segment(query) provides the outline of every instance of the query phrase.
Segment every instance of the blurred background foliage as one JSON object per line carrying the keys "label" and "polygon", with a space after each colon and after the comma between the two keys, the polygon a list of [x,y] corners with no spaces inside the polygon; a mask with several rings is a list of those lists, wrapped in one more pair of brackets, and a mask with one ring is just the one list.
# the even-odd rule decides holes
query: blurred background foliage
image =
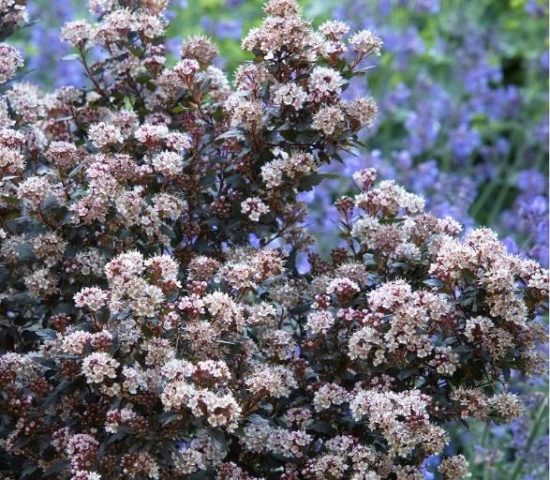
{"label": "blurred background foliage", "polygon": [[[337,216],[331,202],[349,190],[352,171],[374,165],[384,178],[394,178],[425,197],[434,213],[454,216],[469,228],[486,224],[500,232],[512,252],[533,257],[548,266],[548,2],[538,0],[302,0],[302,7],[316,26],[332,16],[348,22],[355,29],[368,28],[379,32],[385,43],[384,52],[371,67],[367,83],[352,83],[348,90],[350,97],[369,94],[379,102],[380,116],[374,129],[364,134],[365,150],[327,168],[341,176],[302,196],[312,206],[309,227],[319,233],[319,249],[324,252],[337,241]],[[548,479],[548,381],[544,378],[528,381],[517,377],[512,387],[523,394],[528,406],[527,415],[509,426],[495,425],[488,429],[474,423],[455,433],[450,449],[464,453],[473,465],[473,479],[533,480]],[[205,33],[213,38],[221,50],[222,66],[231,72],[248,56],[240,50],[240,37],[261,20],[263,0],[171,0],[168,46],[173,59],[178,56],[182,41],[191,34]],[[83,86],[87,83],[76,61],[61,60],[71,52],[59,39],[59,27],[67,20],[86,16],[86,0],[29,0],[32,25],[19,32],[16,42],[25,49],[28,60],[24,81],[36,81],[45,86],[74,85]]]}

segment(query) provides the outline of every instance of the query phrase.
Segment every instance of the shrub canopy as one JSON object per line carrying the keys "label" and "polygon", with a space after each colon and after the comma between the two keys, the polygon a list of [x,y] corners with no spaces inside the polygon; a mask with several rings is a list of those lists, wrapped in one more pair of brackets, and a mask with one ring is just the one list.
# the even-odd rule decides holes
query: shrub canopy
{"label": "shrub canopy", "polygon": [[[269,0],[263,25],[250,31],[241,44],[255,59],[238,68],[233,85],[213,63],[218,51],[206,37],[190,38],[183,46],[179,63],[165,67],[163,0],[89,2],[98,22],[70,21],[61,36],[72,44],[91,82],[89,91],[61,87],[48,95],[29,83],[11,83],[0,99],[1,237],[1,322],[0,393],[2,447],[0,468],[6,478],[105,479],[421,479],[420,466],[428,456],[445,452],[448,425],[473,419],[508,421],[523,411],[518,398],[505,390],[511,369],[531,374],[541,370],[536,344],[545,334],[534,319],[547,298],[547,273],[534,262],[509,255],[491,230],[480,228],[460,239],[461,226],[451,218],[438,219],[424,209],[424,200],[389,180],[377,183],[374,169],[356,173],[357,195],[336,201],[346,248],[335,248],[327,260],[313,253],[313,240],[302,223],[306,211],[296,195],[322,181],[317,168],[357,145],[357,131],[372,124],[377,107],[370,97],[346,101],[341,97],[352,76],[364,75],[364,60],[380,52],[382,40],[367,30],[349,35],[347,24],[331,20],[315,30],[302,18],[295,0]],[[440,477],[455,480],[467,476],[466,460],[460,454],[443,460]],[[1,80],[13,77],[22,60],[16,50],[2,43]],[[24,7],[7,2],[0,21],[20,23]],[[299,268],[298,257],[309,252],[308,269]]]}

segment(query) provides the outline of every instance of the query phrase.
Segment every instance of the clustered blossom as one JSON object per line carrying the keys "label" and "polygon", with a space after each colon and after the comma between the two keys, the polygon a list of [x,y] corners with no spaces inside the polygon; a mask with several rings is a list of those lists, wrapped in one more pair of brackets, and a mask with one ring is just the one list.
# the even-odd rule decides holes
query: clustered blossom
{"label": "clustered blossom", "polygon": [[14,77],[17,71],[23,64],[23,60],[21,55],[19,51],[14,47],[10,45],[4,43],[0,43],[0,84],[4,83]]}
{"label": "clustered blossom", "polygon": [[448,440],[446,432],[440,427],[430,423],[427,408],[429,404],[429,397],[422,394],[417,390],[411,390],[403,393],[385,392],[362,390],[350,401],[350,408],[353,416],[357,421],[367,415],[369,427],[374,431],[380,431],[382,435],[389,445],[389,456],[406,457],[416,448],[421,448],[428,454],[434,454],[442,451]]}
{"label": "clustered blossom", "polygon": [[284,151],[275,148],[272,152],[274,159],[264,164],[261,169],[261,173],[262,179],[268,189],[274,189],[281,186],[285,183],[293,183],[310,173],[315,168],[315,158],[309,153],[299,151],[295,151],[290,154]]}
{"label": "clustered blossom", "polygon": [[345,125],[345,119],[343,110],[338,106],[325,106],[318,111],[313,118],[312,128],[322,133],[327,137],[336,136],[337,133],[341,133]]}
{"label": "clustered blossom", "polygon": [[100,384],[104,382],[107,378],[114,379],[116,378],[116,369],[119,365],[118,362],[107,354],[102,352],[97,352],[92,354],[91,354],[84,359],[82,363],[82,372],[88,383],[95,383]]}
{"label": "clustered blossom", "polygon": [[92,39],[95,33],[91,25],[84,21],[78,20],[66,23],[63,27],[61,31],[61,38],[65,41],[76,47],[82,48],[88,40]]}
{"label": "clustered blossom", "polygon": [[0,0],[0,31],[11,33],[16,27],[24,25],[28,20],[28,14],[26,6],[26,2],[14,0]]}
{"label": "clustered blossom", "polygon": [[18,174],[23,171],[26,163],[24,157],[21,153],[14,149],[1,146],[0,149],[0,170],[3,175],[12,174]]}
{"label": "clustered blossom", "polygon": [[306,325],[309,331],[313,334],[317,334],[321,333],[326,334],[333,324],[335,320],[331,312],[327,311],[312,311],[308,316]]}
{"label": "clustered blossom", "polygon": [[249,217],[251,221],[258,222],[260,219],[261,215],[265,214],[269,212],[269,208],[260,198],[255,197],[249,198],[242,202],[241,207],[242,213]]}
{"label": "clustered blossom", "polygon": [[471,476],[468,473],[468,463],[463,455],[458,455],[444,460],[438,469],[443,476],[444,480],[458,480],[468,478]]}
{"label": "clustered blossom", "polygon": [[331,68],[323,67],[315,67],[311,73],[310,86],[310,97],[311,101],[321,101],[324,99],[338,96],[342,91],[342,86],[344,85],[344,81],[340,73]]}
{"label": "clustered blossom", "polygon": [[103,148],[110,145],[123,142],[124,138],[121,131],[117,126],[103,122],[98,123],[90,126],[88,134],[90,141],[99,148]]}
{"label": "clustered blossom", "polygon": [[86,287],[83,289],[74,296],[75,305],[77,308],[81,308],[86,307],[93,311],[97,311],[101,309],[106,303],[108,297],[107,293],[99,288],[95,287]]}
{"label": "clustered blossom", "polygon": [[283,107],[291,107],[295,110],[300,110],[307,99],[307,93],[299,85],[292,83],[288,84],[282,84],[274,87],[273,101],[276,106]]}
{"label": "clustered blossom", "polygon": [[[359,191],[336,201],[344,244],[323,258],[314,252],[297,195],[319,182],[318,168],[342,150],[357,146],[357,131],[373,124],[376,108],[371,98],[344,101],[341,95],[361,61],[380,50],[381,40],[366,30],[347,38],[348,25],[330,21],[314,32],[293,0],[268,0],[266,21],[247,35],[242,44],[256,59],[238,68],[233,86],[213,63],[218,51],[207,37],[194,37],[183,44],[180,60],[172,68],[166,66],[164,0],[133,2],[94,0],[88,4],[96,23],[72,22],[63,29],[63,37],[76,48],[91,82],[91,93],[62,88],[47,95],[31,85],[15,83],[0,99],[10,104],[0,126],[2,221],[0,233],[1,285],[10,326],[1,342],[12,350],[0,356],[0,408],[4,416],[1,446],[9,462],[7,476],[44,475],[59,468],[59,477],[80,480],[144,478],[184,480],[190,476],[221,480],[418,479],[425,458],[441,455],[440,475],[450,480],[466,477],[468,468],[462,456],[446,458],[447,426],[456,419],[506,422],[523,413],[520,399],[506,389],[505,373],[511,369],[530,374],[543,365],[536,347],[545,335],[535,320],[547,300],[547,272],[534,262],[510,255],[489,229],[474,229],[461,239],[459,223],[427,213],[424,199],[387,180],[375,184],[377,173],[370,168],[353,175]],[[87,59],[90,48],[102,51],[95,63]],[[351,62],[345,54],[349,48],[356,53]]]}
{"label": "clustered blossom", "polygon": [[358,54],[362,55],[366,55],[370,54],[379,55],[383,43],[380,37],[376,34],[367,30],[363,30],[358,32],[351,36],[349,42],[351,46]]}

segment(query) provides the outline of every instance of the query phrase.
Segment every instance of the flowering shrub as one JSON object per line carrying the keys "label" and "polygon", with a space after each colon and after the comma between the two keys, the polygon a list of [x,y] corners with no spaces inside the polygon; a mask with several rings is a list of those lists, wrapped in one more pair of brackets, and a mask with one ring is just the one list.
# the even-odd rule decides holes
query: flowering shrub
{"label": "flowering shrub", "polygon": [[[377,168],[381,176],[395,179],[404,186],[426,197],[428,208],[436,215],[451,215],[469,228],[481,224],[489,225],[505,237],[503,241],[511,252],[537,259],[544,266],[548,266],[548,53],[545,46],[548,36],[548,4],[535,0],[503,3],[491,0],[475,2],[422,2],[349,0],[337,3],[335,14],[351,21],[353,29],[366,28],[377,30],[385,40],[384,54],[368,78],[368,91],[379,101],[380,109],[375,128],[365,132],[369,155],[346,159],[344,173],[368,166]],[[452,431],[451,450],[462,452],[474,466],[471,470],[474,478],[525,479],[546,478],[548,442],[548,389],[547,374],[538,379],[512,375],[510,388],[530,405],[524,416],[509,426],[472,424],[468,430],[458,428]],[[334,222],[338,212],[326,213],[337,191],[347,191],[350,180],[329,180],[333,183],[306,195],[322,230]],[[359,78],[348,91],[356,95],[367,89],[367,83]],[[429,461],[437,465],[438,458]]]}
{"label": "flowering shrub", "polygon": [[[302,223],[306,210],[296,197],[322,180],[317,168],[357,145],[357,132],[373,123],[377,108],[372,98],[342,99],[352,77],[361,74],[362,61],[381,50],[382,39],[366,30],[348,36],[349,26],[339,21],[326,22],[316,32],[301,16],[295,0],[269,0],[266,20],[246,36],[241,46],[255,57],[238,69],[233,85],[212,63],[218,53],[208,38],[196,37],[184,42],[179,63],[165,68],[163,0],[89,2],[97,22],[72,21],[63,28],[62,37],[74,47],[93,88],[87,91],[64,87],[47,95],[31,84],[15,83],[3,94],[0,106],[2,175],[1,234],[2,329],[0,367],[2,472],[6,478],[52,478],[78,480],[138,478],[169,479],[418,479],[425,458],[445,451],[448,426],[471,419],[508,422],[523,412],[520,400],[505,388],[510,370],[536,374],[545,365],[535,349],[545,334],[534,320],[548,296],[547,273],[536,262],[511,256],[490,229],[476,229],[460,240],[461,226],[450,217],[439,219],[425,210],[424,199],[387,180],[377,183],[374,169],[355,173],[356,193],[336,201],[345,247],[332,249],[330,261],[310,252],[308,272],[297,269],[297,256],[313,244]],[[466,478],[469,465],[460,454],[444,459],[438,470],[442,479]],[[1,74],[11,78],[22,60],[15,50],[5,46]]]}
{"label": "flowering shrub", "polygon": [[[426,0],[420,2],[348,0],[341,2],[304,0],[300,3],[319,21],[333,8],[339,18],[352,21],[355,29],[368,28],[381,32],[386,44],[384,58],[369,76],[368,89],[381,103],[376,129],[371,129],[368,144],[371,154],[346,160],[346,168],[339,165],[333,169],[340,175],[368,166],[377,168],[386,177],[396,178],[401,184],[426,197],[430,210],[442,216],[451,215],[469,227],[475,224],[488,224],[505,236],[504,241],[512,252],[533,258],[548,266],[548,201],[545,163],[548,153],[548,99],[547,6],[540,0],[513,1],[506,9],[500,0],[482,0],[465,5]],[[168,30],[167,50],[179,56],[181,33],[204,31],[215,37],[223,55],[216,65],[226,64],[231,72],[246,55],[235,41],[248,26],[256,24],[259,11],[257,3],[238,0],[170,1],[168,16],[176,20]],[[66,0],[54,3],[37,0],[31,3],[29,17],[37,23],[16,38],[30,55],[26,77],[48,84],[81,86],[83,74],[77,62],[70,61],[70,46],[61,42],[58,35],[58,26],[81,10],[81,2]],[[333,244],[336,236],[328,237],[324,226],[334,224],[336,213],[331,207],[335,192],[349,188],[348,182],[332,180],[304,197],[314,208],[308,222],[314,235],[323,229],[322,247]],[[350,90],[357,94],[365,89],[366,83],[358,79]],[[458,55],[460,59],[454,63],[446,60]]]}

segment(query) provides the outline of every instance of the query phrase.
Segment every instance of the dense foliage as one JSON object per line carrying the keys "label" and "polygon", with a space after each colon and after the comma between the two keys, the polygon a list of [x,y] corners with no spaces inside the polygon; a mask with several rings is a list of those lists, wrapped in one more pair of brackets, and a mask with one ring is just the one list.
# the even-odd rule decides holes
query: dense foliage
{"label": "dense foliage", "polygon": [[[474,229],[461,240],[461,226],[450,217],[438,218],[425,211],[424,199],[387,180],[376,184],[376,171],[367,168],[354,174],[355,192],[336,201],[343,242],[326,260],[313,253],[313,239],[303,227],[306,210],[297,197],[323,180],[318,168],[357,146],[358,131],[373,124],[377,108],[371,97],[342,98],[352,79],[364,77],[364,61],[381,50],[382,39],[365,29],[351,35],[345,22],[330,21],[313,31],[293,0],[271,0],[266,7],[268,17],[245,37],[241,46],[255,58],[238,69],[232,84],[214,63],[217,49],[203,36],[185,41],[177,64],[166,68],[164,1],[90,1],[97,22],[70,21],[61,36],[73,46],[92,87],[88,92],[66,86],[46,95],[29,83],[14,83],[4,92],[0,106],[2,165],[2,349],[10,352],[0,357],[2,448],[0,468],[7,478],[118,478],[423,479],[421,468],[434,453],[444,456],[437,475],[448,480],[467,477],[468,465],[462,455],[446,456],[447,429],[470,420],[507,422],[523,412],[520,399],[506,388],[511,371],[539,374],[544,362],[535,347],[546,335],[535,319],[548,298],[547,273],[535,262],[510,255],[489,229]],[[18,51],[2,43],[1,81],[11,79],[23,62]],[[9,2],[1,14],[4,24],[24,21],[24,11]],[[298,268],[298,258],[309,252],[307,269]]]}

